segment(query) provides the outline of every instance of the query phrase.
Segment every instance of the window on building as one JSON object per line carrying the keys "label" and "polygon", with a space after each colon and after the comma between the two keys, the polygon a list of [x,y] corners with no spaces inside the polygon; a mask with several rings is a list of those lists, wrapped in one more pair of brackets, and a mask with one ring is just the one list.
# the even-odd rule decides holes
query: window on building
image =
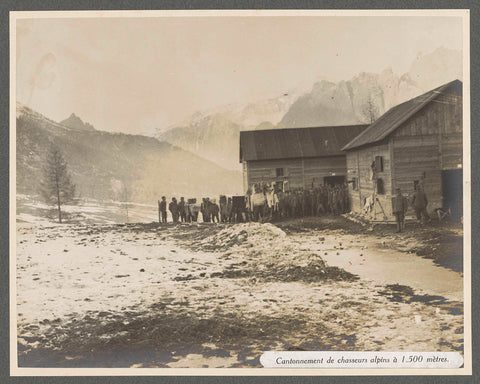
{"label": "window on building", "polygon": [[376,180],[377,194],[381,195],[385,194],[385,189],[383,179],[379,178]]}
{"label": "window on building", "polygon": [[383,172],[383,157],[381,156],[376,156],[375,159],[375,172]]}
{"label": "window on building", "polygon": [[283,177],[284,175],[284,168],[276,168],[276,177]]}

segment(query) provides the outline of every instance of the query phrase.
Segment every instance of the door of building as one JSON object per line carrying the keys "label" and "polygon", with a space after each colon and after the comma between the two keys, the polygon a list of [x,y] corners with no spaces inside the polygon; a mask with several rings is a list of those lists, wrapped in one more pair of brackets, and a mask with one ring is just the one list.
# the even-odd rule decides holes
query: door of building
{"label": "door of building", "polygon": [[444,208],[450,208],[452,216],[459,218],[463,215],[463,169],[457,169],[455,170],[448,170],[442,171],[442,183],[443,205]]}
{"label": "door of building", "polygon": [[337,185],[342,184],[345,182],[345,176],[327,176],[325,177],[324,178],[324,185],[328,185],[333,186]]}

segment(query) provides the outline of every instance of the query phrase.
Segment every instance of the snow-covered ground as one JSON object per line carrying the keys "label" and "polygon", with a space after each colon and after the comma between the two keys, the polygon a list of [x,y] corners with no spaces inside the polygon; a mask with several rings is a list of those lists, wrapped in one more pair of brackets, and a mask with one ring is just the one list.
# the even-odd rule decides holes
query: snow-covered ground
{"label": "snow-covered ground", "polygon": [[[17,290],[19,366],[47,366],[96,367],[101,366],[154,367],[259,367],[259,357],[263,351],[277,349],[446,351],[463,349],[463,303],[459,288],[463,281],[461,273],[437,266],[432,262],[396,249],[367,233],[353,234],[337,229],[304,229],[301,221],[292,221],[299,231],[285,231],[275,225],[254,223],[232,225],[198,224],[169,225],[147,224],[70,224],[56,225],[20,219],[17,225]],[[90,212],[97,217],[107,218],[114,212],[92,205]],[[138,208],[148,213],[149,206]]]}
{"label": "snow-covered ground", "polygon": [[[62,205],[61,210],[64,223],[95,224],[114,224],[158,221],[158,205],[135,203],[137,202],[99,201],[91,199],[78,199],[75,204]],[[16,220],[20,223],[33,223],[47,226],[58,225],[58,212],[56,206],[48,205],[43,202],[39,197],[24,195],[17,195],[16,201],[17,209]],[[168,211],[169,220],[172,221]]]}

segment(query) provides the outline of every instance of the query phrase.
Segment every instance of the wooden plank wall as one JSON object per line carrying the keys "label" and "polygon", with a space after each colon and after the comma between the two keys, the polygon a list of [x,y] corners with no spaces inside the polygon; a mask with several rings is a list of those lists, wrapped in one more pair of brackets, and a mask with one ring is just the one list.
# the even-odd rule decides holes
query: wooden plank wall
{"label": "wooden plank wall", "polygon": [[346,156],[334,156],[336,157],[304,159],[305,171],[305,189],[311,189],[313,184],[314,188],[324,184],[323,178],[327,176],[346,176]]}
{"label": "wooden plank wall", "polygon": [[440,130],[441,136],[441,162],[442,170],[460,169],[463,165],[463,112],[462,91],[461,87],[457,87],[448,94],[440,96],[434,106],[441,118]]}
{"label": "wooden plank wall", "polygon": [[[313,182],[313,187],[317,187],[324,184],[324,177],[333,175],[342,176],[346,175],[346,156],[333,156],[331,157],[308,158],[304,159],[287,159],[254,161],[249,161],[246,168],[244,166],[244,171],[247,175],[248,186],[260,182],[268,182],[288,180],[289,188],[294,189],[300,188],[311,189]],[[276,177],[276,168],[284,168],[284,177]]]}
{"label": "wooden plank wall", "polygon": [[355,192],[349,182],[349,193],[353,211],[360,212],[362,208],[364,198],[373,193],[373,183],[369,178],[369,169],[375,156],[384,156],[384,175],[379,175],[384,181],[386,194],[379,197],[382,204],[388,215],[391,216],[391,197],[395,188],[400,187],[404,195],[411,196],[414,191],[414,181],[424,179],[425,190],[429,199],[429,211],[442,206],[442,170],[457,169],[462,167],[463,144],[462,139],[462,91],[461,86],[450,90],[448,94],[441,95],[398,128],[385,143],[376,144],[347,152],[347,164],[348,180],[357,177],[359,181],[359,190]]}
{"label": "wooden plank wall", "polygon": [[414,181],[424,178],[425,191],[429,200],[428,210],[430,211],[443,205],[442,188],[442,170],[457,169],[462,167],[463,144],[462,139],[462,114],[461,89],[454,89],[448,94],[440,96],[401,126],[392,136],[393,148],[393,156],[395,167],[394,184],[410,195],[414,192]]}
{"label": "wooden plank wall", "polygon": [[[359,151],[348,151],[346,156],[347,170],[347,181],[351,181],[356,177],[358,181],[359,176],[358,167],[359,169],[358,159]],[[351,211],[356,212],[361,212],[362,206],[362,190],[359,188],[356,190],[353,189],[352,183],[348,183],[348,189],[351,208]]]}
{"label": "wooden plank wall", "polygon": [[243,183],[244,193],[245,191],[245,194],[248,189],[248,163],[244,161],[243,163],[242,161],[242,171]]}
{"label": "wooden plank wall", "polygon": [[[364,199],[373,194],[375,185],[372,179],[371,166],[376,156],[382,156],[383,160],[383,172],[377,173],[377,178],[381,178],[384,183],[385,195],[377,195],[384,210],[387,216],[391,216],[391,198],[392,194],[391,175],[391,170],[390,151],[388,143],[381,143],[379,144],[347,152],[347,167],[348,181],[357,178],[358,182],[358,190],[353,190],[353,184],[349,182],[349,194],[351,205],[351,210],[355,212],[361,212],[364,204]],[[377,212],[382,212],[379,206]]]}
{"label": "wooden plank wall", "polygon": [[394,151],[393,155],[395,167],[395,186],[400,188],[405,195],[412,196],[414,192],[414,181],[423,179],[425,191],[430,202],[428,208],[430,210],[441,206],[442,199],[441,190],[441,175],[438,140],[438,134],[430,134],[422,136],[396,136],[392,138]]}

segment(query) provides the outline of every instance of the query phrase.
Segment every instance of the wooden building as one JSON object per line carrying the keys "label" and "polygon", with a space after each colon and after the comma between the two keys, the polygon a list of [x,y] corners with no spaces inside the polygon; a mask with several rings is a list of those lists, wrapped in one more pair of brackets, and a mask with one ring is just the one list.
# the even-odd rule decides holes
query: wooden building
{"label": "wooden building", "polygon": [[367,125],[320,127],[277,129],[249,131],[240,131],[240,161],[243,166],[243,180],[245,193],[254,183],[275,183],[277,189],[282,190],[309,189],[328,183],[333,184],[346,182],[346,157],[341,148],[365,129]]}
{"label": "wooden building", "polygon": [[358,212],[367,212],[370,207],[370,213],[379,220],[383,220],[385,214],[389,219],[393,219],[391,208],[391,198],[397,187],[401,189],[403,194],[411,197],[417,184],[423,183],[429,202],[427,209],[431,212],[437,208],[450,208],[457,216],[462,214],[462,165],[463,155],[462,132],[462,81],[455,80],[392,108],[351,141],[343,148],[347,153],[347,160],[349,192],[352,210]]}

